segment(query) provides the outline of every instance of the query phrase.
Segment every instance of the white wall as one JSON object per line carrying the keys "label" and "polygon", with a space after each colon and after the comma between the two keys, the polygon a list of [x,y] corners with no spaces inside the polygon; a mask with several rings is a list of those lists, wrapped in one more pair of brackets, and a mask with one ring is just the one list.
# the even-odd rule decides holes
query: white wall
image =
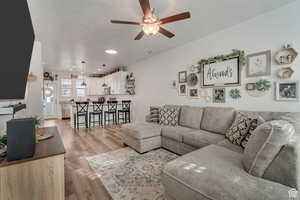
{"label": "white wall", "polygon": [[42,117],[43,115],[43,99],[42,95],[43,81],[43,77],[42,56],[42,50],[41,43],[35,40],[34,44],[31,61],[30,68],[30,72],[37,76],[37,80],[36,80],[32,82],[27,82],[27,87],[26,91],[25,102],[27,106],[26,112],[27,116],[37,116]]}
{"label": "white wall", "polygon": [[[134,119],[138,121],[143,121],[146,113],[148,113],[149,105],[176,104],[181,104],[203,106],[209,105],[218,106],[232,106],[239,109],[254,110],[279,111],[300,111],[300,102],[278,102],[274,100],[274,93],[275,87],[273,86],[271,91],[266,96],[258,98],[249,96],[245,90],[245,84],[250,81],[255,81],[258,79],[245,79],[245,66],[242,72],[242,98],[239,100],[234,100],[230,98],[228,93],[231,88],[227,88],[226,104],[219,104],[207,103],[202,99],[193,99],[178,96],[177,89],[171,89],[171,80],[177,80],[178,71],[188,70],[189,66],[196,63],[203,58],[206,58],[218,55],[231,53],[231,49],[240,49],[245,50],[247,54],[250,54],[267,50],[272,50],[272,59],[275,52],[281,48],[281,46],[287,43],[292,43],[294,47],[300,52],[300,26],[299,24],[300,14],[299,10],[300,6],[300,0],[296,2],[253,19],[220,32],[215,33],[201,39],[176,48],[130,66],[128,70],[134,72],[136,79],[136,95],[134,98]],[[273,82],[277,81],[276,72],[281,67],[277,65],[272,60],[272,76],[267,78]],[[299,57],[293,67],[296,72],[293,76],[291,80],[300,79],[300,68],[298,69],[300,62]],[[208,93],[213,93],[209,88]],[[195,24],[195,28],[200,28]]]}

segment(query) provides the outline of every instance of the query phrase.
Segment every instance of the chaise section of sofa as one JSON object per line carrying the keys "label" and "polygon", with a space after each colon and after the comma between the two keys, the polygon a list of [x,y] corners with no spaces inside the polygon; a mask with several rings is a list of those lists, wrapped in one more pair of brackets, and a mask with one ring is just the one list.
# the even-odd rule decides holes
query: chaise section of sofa
{"label": "chaise section of sofa", "polygon": [[288,193],[292,188],[264,179],[252,176],[244,170],[242,162],[243,154],[235,152],[220,146],[211,145],[183,156],[167,164],[163,170],[162,179],[166,192],[166,197],[170,200],[186,200],[190,199],[197,200],[262,200],[279,200],[288,199]]}

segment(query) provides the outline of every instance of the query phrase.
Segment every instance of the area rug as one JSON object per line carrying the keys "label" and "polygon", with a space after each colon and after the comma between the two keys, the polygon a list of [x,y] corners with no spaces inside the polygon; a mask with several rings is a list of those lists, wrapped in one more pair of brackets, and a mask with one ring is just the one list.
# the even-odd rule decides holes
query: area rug
{"label": "area rug", "polygon": [[161,180],[161,175],[163,167],[165,164],[177,158],[178,156],[163,149],[155,150],[144,154],[140,154],[133,150],[127,147],[122,149],[90,157],[87,158],[89,164],[94,170],[111,196],[115,200],[164,200],[164,189]]}

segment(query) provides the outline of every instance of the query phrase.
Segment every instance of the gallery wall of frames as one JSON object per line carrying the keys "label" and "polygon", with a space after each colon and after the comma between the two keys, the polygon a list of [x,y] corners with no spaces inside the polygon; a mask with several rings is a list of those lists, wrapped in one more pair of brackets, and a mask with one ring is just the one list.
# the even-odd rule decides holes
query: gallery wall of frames
{"label": "gallery wall of frames", "polygon": [[[197,64],[186,67],[186,70],[178,72],[177,80],[173,80],[172,83],[173,88],[178,90],[178,96],[185,96],[192,99],[204,99],[205,101],[219,104],[226,103],[226,96],[237,101],[242,98],[247,98],[247,96],[256,97],[262,97],[274,89],[274,101],[299,101],[299,81],[292,78],[296,68],[294,63],[298,56],[297,50],[290,44],[285,44],[276,52],[271,52],[271,50],[264,50],[252,54],[248,54],[244,51],[235,49],[230,53],[226,55],[222,55],[200,60]],[[245,83],[240,74],[245,70],[247,81],[249,77],[253,81]],[[272,81],[272,67],[278,68],[275,73],[278,79],[276,81]]]}

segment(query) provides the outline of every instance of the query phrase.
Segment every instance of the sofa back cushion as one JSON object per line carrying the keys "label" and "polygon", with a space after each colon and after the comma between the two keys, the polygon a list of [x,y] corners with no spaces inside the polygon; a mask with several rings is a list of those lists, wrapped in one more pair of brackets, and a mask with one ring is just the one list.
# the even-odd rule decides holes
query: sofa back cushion
{"label": "sofa back cushion", "polygon": [[179,123],[180,126],[182,126],[195,129],[200,129],[201,120],[202,120],[203,111],[204,109],[200,107],[184,106],[182,106],[181,109]]}
{"label": "sofa back cushion", "polygon": [[231,108],[213,107],[206,107],[204,110],[201,125],[201,129],[208,131],[225,135],[226,131],[229,129],[233,122],[235,118],[235,109]]}
{"label": "sofa back cushion", "polygon": [[287,144],[295,133],[295,129],[289,122],[282,120],[274,120],[272,121],[266,122],[256,128],[249,140],[244,152],[243,163],[246,171],[252,175],[259,177],[262,177],[266,170],[272,162],[276,157],[276,156],[280,151],[283,146]]}

